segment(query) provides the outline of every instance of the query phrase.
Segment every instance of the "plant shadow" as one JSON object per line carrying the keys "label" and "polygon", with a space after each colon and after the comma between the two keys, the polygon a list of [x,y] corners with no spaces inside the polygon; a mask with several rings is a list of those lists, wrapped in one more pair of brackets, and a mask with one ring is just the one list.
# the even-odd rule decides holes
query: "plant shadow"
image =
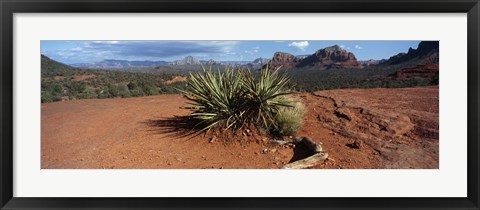
{"label": "plant shadow", "polygon": [[189,116],[176,116],[160,119],[152,119],[143,122],[151,128],[147,131],[155,132],[155,134],[167,134],[167,137],[175,137],[180,138],[187,137],[191,137],[199,135],[203,133],[200,126],[198,126],[197,122]]}
{"label": "plant shadow", "polygon": [[310,150],[303,144],[296,144],[295,148],[293,148],[293,152],[294,152],[293,156],[289,161],[288,163],[291,163],[308,157],[314,154],[314,152]]}

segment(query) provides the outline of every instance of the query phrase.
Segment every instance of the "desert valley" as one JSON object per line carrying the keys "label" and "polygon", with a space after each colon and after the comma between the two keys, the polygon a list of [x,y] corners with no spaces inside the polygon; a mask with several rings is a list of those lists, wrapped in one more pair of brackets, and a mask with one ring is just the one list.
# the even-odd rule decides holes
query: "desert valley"
{"label": "desert valley", "polygon": [[[286,52],[274,52],[270,58],[258,58],[250,61],[202,60],[189,55],[180,60],[162,61],[136,61],[107,59],[97,62],[64,64],[46,55],[41,55],[42,94],[41,117],[41,169],[278,169],[297,164],[303,164],[301,168],[322,169],[439,169],[439,41],[420,41],[417,46],[382,59],[358,60],[355,54],[338,45],[334,45],[315,50],[313,54],[294,55]],[[318,154],[324,154],[323,158],[313,164],[302,161]],[[313,151],[310,144],[289,140],[308,136],[314,146]],[[293,112],[294,117],[279,118],[282,110],[291,114],[294,107],[302,111]],[[262,94],[268,94],[258,106],[255,100]],[[251,109],[252,105],[265,109],[265,113]],[[191,125],[192,116],[198,122],[199,128]],[[240,96],[253,101],[236,100]],[[227,104],[216,102],[224,98]],[[247,114],[261,118],[253,120]]]}

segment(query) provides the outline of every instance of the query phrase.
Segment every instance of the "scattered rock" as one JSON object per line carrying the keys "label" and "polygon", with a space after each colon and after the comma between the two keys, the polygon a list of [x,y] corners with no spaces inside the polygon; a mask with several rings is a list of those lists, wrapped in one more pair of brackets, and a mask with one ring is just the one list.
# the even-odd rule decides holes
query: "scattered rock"
{"label": "scattered rock", "polygon": [[[276,142],[281,145],[285,148],[292,147],[296,144],[301,144],[305,145],[308,149],[314,153],[314,154],[308,157],[288,164],[282,167],[285,169],[293,169],[308,168],[317,165],[322,164],[327,157],[328,157],[328,153],[324,152],[321,143],[317,143],[311,139],[307,137],[303,137],[295,138],[291,137],[290,139],[284,140],[277,140]],[[282,161],[275,161],[280,164]],[[272,149],[273,153],[277,149]],[[278,157],[275,157],[275,160],[278,160]]]}
{"label": "scattered rock", "polygon": [[211,137],[211,139],[209,141],[209,143],[213,143],[216,139],[216,136],[215,136]]}
{"label": "scattered rock", "polygon": [[[328,159],[328,154],[324,152],[320,152],[308,157],[283,166],[283,169],[299,169],[308,168],[317,165],[321,164],[327,157]],[[328,163],[329,162],[325,163],[328,164]]]}
{"label": "scattered rock", "polygon": [[353,143],[347,144],[348,147],[356,149],[360,149],[362,147],[363,143],[363,141],[358,139],[356,139]]}

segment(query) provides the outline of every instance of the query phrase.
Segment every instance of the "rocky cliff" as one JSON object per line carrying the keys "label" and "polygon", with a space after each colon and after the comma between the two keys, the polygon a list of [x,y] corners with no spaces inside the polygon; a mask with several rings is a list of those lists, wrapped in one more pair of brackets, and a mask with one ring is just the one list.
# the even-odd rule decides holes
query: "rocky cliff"
{"label": "rocky cliff", "polygon": [[436,76],[438,77],[439,71],[439,65],[437,64],[422,64],[414,67],[404,68],[391,75],[392,76],[397,79],[402,80],[406,80],[412,78],[432,78]]}
{"label": "rocky cliff", "polygon": [[333,45],[335,46],[328,47],[317,51],[313,54],[305,58],[299,63],[295,66],[300,67],[308,67],[308,66],[321,68],[322,69],[330,69],[353,68],[364,68],[357,60],[354,54],[343,49],[337,45]]}
{"label": "rocky cliff", "polygon": [[199,65],[200,63],[201,62],[192,56],[188,56],[181,60],[178,60],[171,62],[171,65]]}
{"label": "rocky cliff", "polygon": [[419,64],[439,64],[439,41],[423,41],[419,43],[417,50],[410,47],[407,53],[400,53],[396,55],[389,58],[384,64],[389,65],[399,64],[411,62],[416,62]]}
{"label": "rocky cliff", "polygon": [[269,63],[268,62],[269,68],[275,69],[281,67],[284,69],[294,68],[294,67],[302,60],[291,54],[282,52],[278,52],[274,53],[273,57]]}

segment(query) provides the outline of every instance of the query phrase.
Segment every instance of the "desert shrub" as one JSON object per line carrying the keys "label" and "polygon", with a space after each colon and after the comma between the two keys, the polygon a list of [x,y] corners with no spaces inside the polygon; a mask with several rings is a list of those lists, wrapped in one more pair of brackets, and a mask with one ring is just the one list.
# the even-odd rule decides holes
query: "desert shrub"
{"label": "desert shrub", "polygon": [[187,88],[182,91],[190,102],[186,107],[193,110],[191,116],[192,120],[198,121],[197,125],[203,127],[202,130],[208,130],[214,128],[219,128],[237,130],[252,125],[263,128],[269,128],[275,124],[274,119],[280,107],[289,105],[278,100],[279,97],[290,93],[284,90],[288,82],[288,78],[284,72],[278,70],[273,71],[267,67],[261,70],[258,76],[254,75],[252,71],[227,67],[223,71],[219,70],[214,74],[211,69],[206,69],[202,67],[203,71],[192,74],[187,82]]}
{"label": "desert shrub", "polygon": [[100,99],[108,98],[112,98],[115,96],[112,96],[109,90],[109,87],[106,86],[101,88],[96,91],[97,93],[97,97]]}
{"label": "desert shrub", "polygon": [[128,83],[127,86],[129,90],[134,90],[138,88],[138,85],[136,81],[132,81]]}
{"label": "desert shrub", "polygon": [[159,90],[158,89],[155,85],[153,81],[145,80],[141,80],[139,84],[140,88],[141,86],[142,92],[143,92],[147,95],[155,95],[159,94]]}
{"label": "desert shrub", "polygon": [[430,83],[430,85],[439,85],[439,73],[437,72],[433,77]]}
{"label": "desert shrub", "polygon": [[165,85],[161,86],[160,91],[162,93],[171,94],[175,94],[182,93],[178,90],[184,88],[186,84],[185,82],[176,82],[168,85]]}
{"label": "desert shrub", "polygon": [[275,124],[272,128],[273,133],[278,135],[285,136],[295,135],[299,129],[303,124],[303,119],[305,108],[303,104],[299,101],[287,96],[284,96],[278,99],[283,103],[291,105],[286,107],[280,107],[277,114],[275,116]]}
{"label": "desert shrub", "polygon": [[97,92],[96,94],[94,90],[89,90],[85,91],[81,93],[77,94],[77,98],[80,99],[93,99],[98,97]]}
{"label": "desert shrub", "polygon": [[52,95],[51,97],[50,93],[46,92],[42,92],[41,95],[41,103],[44,103],[53,102]]}
{"label": "desert shrub", "polygon": [[138,97],[143,96],[145,95],[141,89],[133,89],[135,90],[130,90],[130,95],[133,97]]}

